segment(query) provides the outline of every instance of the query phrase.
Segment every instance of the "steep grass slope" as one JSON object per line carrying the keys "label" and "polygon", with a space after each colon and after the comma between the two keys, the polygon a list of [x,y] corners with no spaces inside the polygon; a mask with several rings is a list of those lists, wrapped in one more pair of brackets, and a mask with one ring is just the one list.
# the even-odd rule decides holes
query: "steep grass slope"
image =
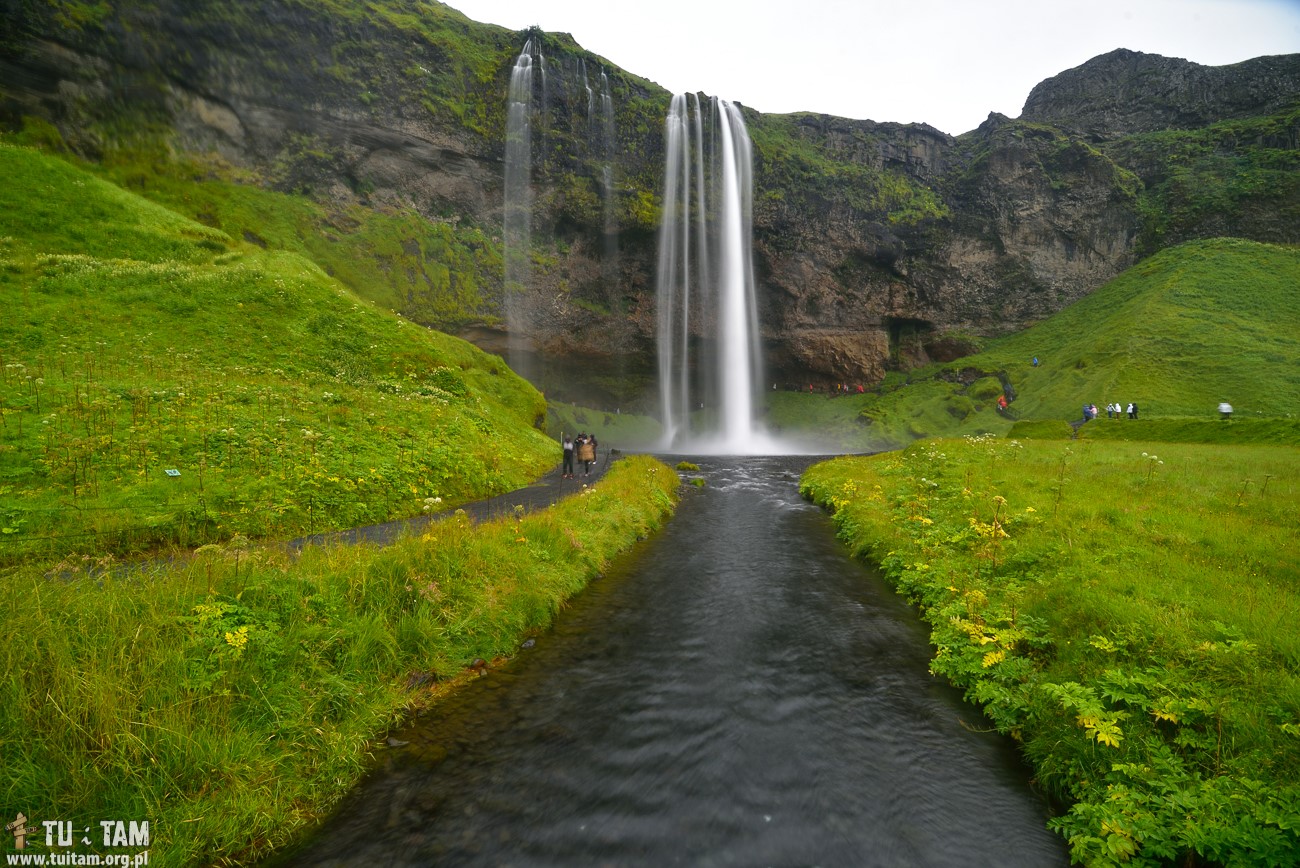
{"label": "steep grass slope", "polygon": [[558,458],[558,448],[533,426],[544,420],[544,399],[495,357],[362,303],[308,260],[291,253],[265,250],[178,215],[58,159],[0,143],[0,276],[0,296],[7,314],[0,322],[0,514],[5,544],[0,563],[36,555],[119,554],[166,544],[195,545],[241,535],[282,536],[394,518],[509,489],[535,477]]}
{"label": "steep grass slope", "polygon": [[[1300,335],[1300,249],[1222,238],[1187,243],[1152,256],[1076,304],[1032,328],[994,343],[985,352],[964,362],[986,368],[1008,370],[1020,396],[1013,406],[1022,418],[1073,418],[1083,402],[1139,402],[1141,415],[1212,417],[1219,402],[1228,399],[1241,415],[1280,417],[1300,410]],[[1035,369],[1029,362],[1036,355],[1042,364]]]}

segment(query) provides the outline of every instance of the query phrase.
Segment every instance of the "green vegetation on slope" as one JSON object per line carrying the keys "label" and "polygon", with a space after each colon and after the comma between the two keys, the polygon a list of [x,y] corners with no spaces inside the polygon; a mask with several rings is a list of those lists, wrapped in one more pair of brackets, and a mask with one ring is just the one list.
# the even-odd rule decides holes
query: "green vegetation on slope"
{"label": "green vegetation on slope", "polygon": [[1168,130],[1130,136],[1102,147],[1111,158],[1136,169],[1147,182],[1139,200],[1144,226],[1139,240],[1140,252],[1150,253],[1187,238],[1210,235],[1244,235],[1265,239],[1292,239],[1295,226],[1300,225],[1300,150],[1295,146],[1300,129],[1300,102],[1289,110],[1265,117],[1223,121],[1198,130]]}
{"label": "green vegetation on slope", "polygon": [[[109,146],[99,163],[80,162],[70,155],[56,128],[30,116],[10,140],[55,154],[139,196],[216,230],[226,244],[233,238],[262,248],[292,252],[308,259],[364,299],[424,325],[451,331],[470,323],[497,323],[500,306],[502,264],[501,241],[496,234],[453,213],[427,219],[408,207],[392,205],[381,208],[314,197],[309,183],[296,179],[295,157],[286,155],[264,175],[231,166],[215,156],[176,156],[133,139],[126,147]],[[296,153],[302,160],[327,159],[323,144],[299,138]]]}
{"label": "green vegetation on slope", "polygon": [[[266,190],[220,164],[150,163],[147,171],[141,164],[143,153],[121,153],[102,165],[105,176],[142,196],[258,246],[294,252],[307,258],[362,298],[425,325],[451,330],[472,322],[495,323],[499,309],[502,260],[500,240],[481,228],[454,218],[429,220],[408,209],[377,210],[359,205],[325,205],[307,196]],[[196,172],[205,180],[194,182]]]}
{"label": "green vegetation on slope", "polygon": [[764,395],[764,420],[771,431],[783,439],[797,441],[806,438],[810,444],[831,451],[876,451],[898,448],[923,437],[1006,432],[1014,422],[997,411],[996,402],[1003,389],[996,376],[978,376],[969,384],[934,367],[905,374],[890,375],[882,384],[862,395],[854,394],[832,397],[804,392],[769,392]]}
{"label": "green vegetation on slope", "polygon": [[[775,201],[821,205],[827,201],[840,201],[861,215],[882,219],[891,223],[914,224],[924,219],[947,216],[948,210],[936,193],[898,171],[877,168],[845,156],[831,154],[804,139],[799,126],[801,115],[752,115],[750,131],[756,155],[756,178],[765,198]],[[867,133],[856,129],[851,135],[854,145],[870,153],[879,144]]]}
{"label": "green vegetation on slope", "polygon": [[931,670],[958,685],[1004,731],[1021,741],[1041,786],[1070,809],[1051,823],[1069,842],[1074,860],[1090,866],[1188,864],[1190,855],[1223,865],[1292,865],[1300,847],[1300,674],[1300,536],[1294,518],[1300,505],[1300,456],[1291,448],[1086,442],[1013,441],[978,437],[917,443],[898,454],[836,460],[810,468],[800,486],[804,495],[833,510],[842,537],[856,554],[880,563],[897,590],[922,608],[936,652]]}
{"label": "green vegetation on slope", "polygon": [[545,415],[544,399],[495,357],[362,304],[303,257],[261,249],[162,209],[66,163],[25,149],[0,145],[0,174],[13,181],[0,188],[0,291],[8,314],[0,325],[0,485],[5,564],[39,555],[118,555],[171,543],[184,546],[245,536],[286,536],[418,514],[440,498],[445,505],[511,489],[535,477],[558,460],[558,449],[535,426]]}
{"label": "green vegetation on slope", "polygon": [[[985,351],[951,365],[1007,370],[1019,396],[1012,407],[1020,418],[1079,418],[1082,403],[1138,402],[1141,416],[1184,416],[1213,418],[1218,402],[1228,400],[1241,416],[1284,416],[1300,407],[1300,338],[1292,324],[1300,321],[1300,250],[1236,239],[1215,239],[1188,243],[1164,251],[1136,265],[1080,301],[1034,327],[991,343]],[[1035,355],[1042,363],[1035,369],[1029,362]]]}
{"label": "green vegetation on slope", "polygon": [[552,437],[558,439],[565,435],[573,436],[581,432],[594,434],[602,445],[622,450],[633,449],[651,449],[662,438],[662,427],[658,420],[648,416],[629,413],[613,413],[557,402],[550,402],[548,406],[547,431]]}
{"label": "green vegetation on slope", "polygon": [[[476,525],[457,514],[389,547],[309,546],[300,554],[235,545],[203,547],[190,562],[138,571],[50,580],[33,567],[0,572],[0,630],[8,639],[0,645],[0,753],[4,761],[3,802],[36,817],[120,817],[150,820],[150,863],[169,866],[244,863],[290,842],[335,805],[367,767],[377,739],[412,704],[426,702],[475,659],[512,654],[526,634],[546,628],[565,600],[602,571],[609,558],[659,526],[673,508],[678,481],[672,469],[647,457],[618,461],[597,485],[544,511]],[[44,837],[30,841],[33,853],[44,851]]]}

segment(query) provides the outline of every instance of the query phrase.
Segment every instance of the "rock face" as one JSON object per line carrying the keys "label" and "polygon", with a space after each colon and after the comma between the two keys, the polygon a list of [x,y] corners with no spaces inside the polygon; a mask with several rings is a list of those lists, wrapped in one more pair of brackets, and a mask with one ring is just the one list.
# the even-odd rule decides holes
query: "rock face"
{"label": "rock face", "polygon": [[1133,241],[1137,231],[1136,180],[1086,144],[1055,130],[1032,130],[995,114],[978,129],[956,140],[928,127],[905,127],[819,118],[802,120],[820,147],[834,151],[843,128],[854,123],[879,137],[876,147],[857,156],[879,171],[897,172],[923,189],[936,191],[937,214],[913,221],[865,216],[831,203],[827,209],[763,207],[756,216],[755,247],[770,302],[765,320],[776,333],[797,336],[777,359],[792,357],[802,369],[833,380],[879,380],[886,368],[919,364],[951,353],[953,333],[988,335],[1012,330],[1041,319],[1079,298],[1133,263]]}
{"label": "rock face", "polygon": [[[1278,161],[1267,196],[1239,184],[1230,222],[1212,208],[1189,211],[1175,223],[1152,218],[1169,178],[1168,146],[1140,138],[1153,130],[1199,130],[1221,120],[1278,116],[1258,146],[1296,149],[1300,55],[1263,58],[1219,69],[1119,49],[1035,86],[1019,120],[992,114],[980,128],[955,138],[922,124],[900,125],[814,115],[768,116],[745,110],[755,147],[754,258],[760,293],[760,324],[773,383],[877,382],[886,371],[959,355],[977,338],[1020,329],[1059,310],[1164,244],[1228,228],[1267,240],[1300,241],[1300,220],[1284,219],[1300,199],[1295,158]],[[15,130],[36,117],[54,125],[72,151],[94,158],[123,145],[123,130],[152,130],[176,153],[217,159],[273,188],[311,196],[333,208],[409,213],[487,238],[500,235],[506,82],[525,35],[474,23],[446,7],[392,0],[323,9],[286,0],[256,3],[156,0],[147,6],[86,5],[79,16],[32,4],[8,4],[0,44],[0,122]],[[534,127],[534,267],[525,307],[533,312],[528,342],[567,382],[591,369],[645,377],[653,368],[655,229],[663,164],[662,121],[669,94],[586,53],[565,35],[531,33],[545,58],[534,85],[541,104]],[[406,315],[499,349],[501,271],[485,253],[467,277],[489,287],[479,305],[449,314],[428,299],[445,290],[431,283],[404,289]],[[613,141],[601,129],[591,94],[603,70],[615,106]],[[379,259],[375,267],[400,284],[403,270]],[[432,255],[415,239],[401,245],[417,259]],[[374,296],[370,280],[352,276],[353,289]]]}
{"label": "rock face", "polygon": [[1181,59],[1118,49],[1044,81],[1031,90],[1021,116],[1023,120],[1051,124],[1100,142],[1127,135],[1170,129],[1191,130],[1224,120],[1268,115],[1294,105],[1300,92],[1300,55],[1269,56],[1221,67],[1207,67]]}

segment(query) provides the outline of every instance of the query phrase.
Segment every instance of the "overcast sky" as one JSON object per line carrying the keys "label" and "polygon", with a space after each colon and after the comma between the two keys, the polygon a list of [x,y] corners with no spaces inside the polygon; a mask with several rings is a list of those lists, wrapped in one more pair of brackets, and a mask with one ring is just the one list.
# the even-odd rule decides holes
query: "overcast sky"
{"label": "overcast sky", "polygon": [[520,30],[535,24],[548,32],[570,32],[582,47],[673,92],[698,91],[739,102],[763,112],[813,111],[875,121],[924,122],[955,135],[975,128],[993,111],[1017,118],[1031,88],[1044,79],[1119,47],[1186,59],[1206,65],[1224,65],[1263,55],[1300,53],[1300,0],[870,0],[449,0],[470,18]]}

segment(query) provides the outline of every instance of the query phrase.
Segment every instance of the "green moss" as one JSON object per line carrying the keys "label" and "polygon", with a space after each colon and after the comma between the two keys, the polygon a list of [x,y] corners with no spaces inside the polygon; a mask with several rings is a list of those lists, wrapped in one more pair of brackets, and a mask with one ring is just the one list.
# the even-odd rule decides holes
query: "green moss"
{"label": "green moss", "polygon": [[[879,169],[820,149],[800,133],[798,115],[760,115],[752,118],[749,129],[756,153],[756,184],[762,190],[779,192],[782,201],[820,211],[825,201],[841,202],[863,215],[897,224],[913,225],[925,220],[947,216],[949,210],[936,193],[894,169]],[[865,144],[875,144],[870,134],[858,130],[855,134]]]}
{"label": "green moss", "polygon": [[976,407],[969,397],[962,395],[953,395],[947,401],[944,408],[947,413],[955,419],[959,421],[964,420],[975,411]]}
{"label": "green moss", "polygon": [[1211,232],[1221,234],[1239,232],[1259,238],[1294,239],[1293,227],[1300,216],[1300,153],[1291,146],[1300,116],[1300,105],[1267,117],[1222,121],[1197,130],[1169,130],[1130,136],[1105,146],[1106,153],[1114,159],[1140,168],[1146,182],[1139,201],[1142,225],[1138,248],[1147,255],[1174,243]]}

